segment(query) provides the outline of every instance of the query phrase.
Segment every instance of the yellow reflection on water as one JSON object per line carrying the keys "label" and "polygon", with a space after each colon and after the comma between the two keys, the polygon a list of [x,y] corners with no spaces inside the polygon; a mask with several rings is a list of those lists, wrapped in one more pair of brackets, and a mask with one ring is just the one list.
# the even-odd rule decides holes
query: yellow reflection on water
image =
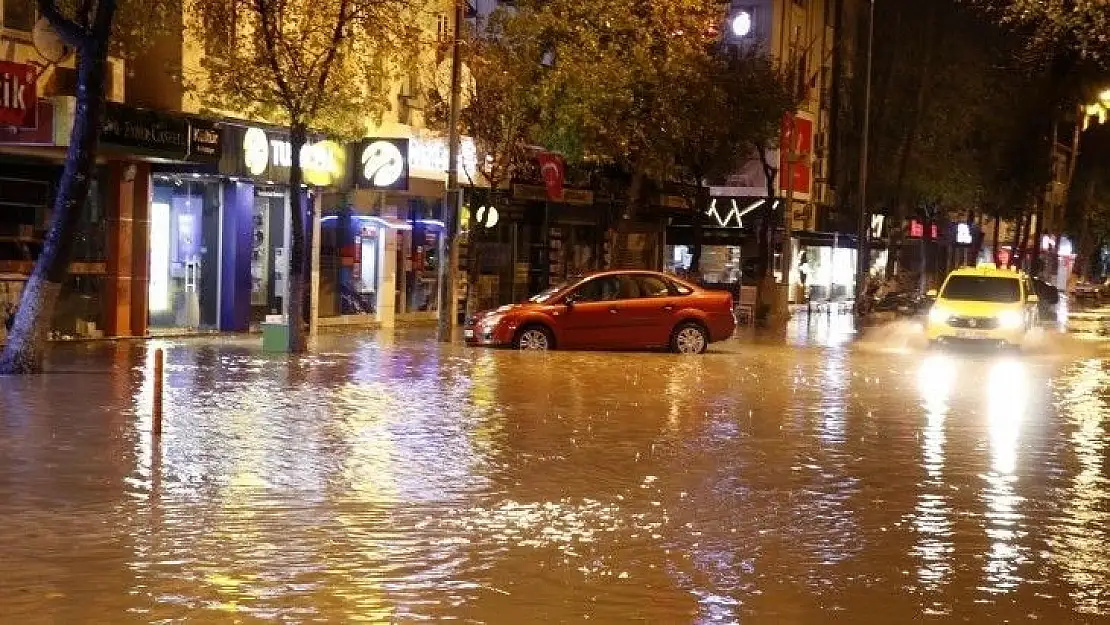
{"label": "yellow reflection on water", "polygon": [[1104,420],[1108,410],[1106,396],[1110,381],[1103,363],[1098,360],[1088,360],[1073,367],[1067,374],[1062,395],[1062,412],[1066,412],[1068,424],[1075,429],[1070,436],[1071,450],[1080,467],[1063,498],[1066,503],[1060,523],[1053,525],[1048,541],[1066,580],[1072,585],[1071,597],[1078,612],[1090,614],[1105,614],[1108,606],[1107,590],[1110,586],[1110,552],[1108,548],[1110,517],[1107,509],[1110,493],[1104,467],[1107,434]]}
{"label": "yellow reflection on water", "polygon": [[1016,494],[1018,452],[1021,428],[1027,409],[1030,381],[1024,364],[1016,359],[1004,359],[990,365],[987,388],[989,437],[991,457],[991,469],[985,476],[987,483],[983,496],[986,504],[986,533],[990,543],[984,567],[986,578],[984,590],[991,593],[1005,593],[1013,591],[1020,581],[1016,570],[1026,561],[1021,541],[1026,535],[1022,525],[1023,517],[1019,509],[1022,498]]}
{"label": "yellow reflection on water", "polygon": [[[914,514],[914,524],[918,538],[913,550],[922,561],[918,571],[919,582],[927,589],[934,590],[945,583],[952,572],[951,555],[953,551],[951,511],[948,499],[948,488],[944,479],[946,434],[945,425],[956,377],[956,361],[946,356],[934,353],[924,361],[918,371],[918,385],[926,420],[921,439],[923,466],[927,477],[921,486]],[[934,605],[930,608],[934,611],[947,612],[943,606]]]}

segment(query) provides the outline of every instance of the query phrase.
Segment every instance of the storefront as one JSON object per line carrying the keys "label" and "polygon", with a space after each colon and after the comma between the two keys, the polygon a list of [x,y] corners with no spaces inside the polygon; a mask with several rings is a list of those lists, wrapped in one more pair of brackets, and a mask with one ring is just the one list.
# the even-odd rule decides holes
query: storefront
{"label": "storefront", "polygon": [[[151,334],[250,330],[270,315],[286,316],[291,225],[291,192],[288,181],[292,153],[287,133],[279,129],[250,127],[228,121],[217,126],[196,127],[190,132],[194,146],[202,138],[210,148],[206,162],[186,162],[156,166],[153,178],[150,209],[149,298],[150,330]],[[302,160],[307,187],[301,191],[308,206],[321,192],[340,189],[346,179],[346,155],[337,143],[314,139],[303,149]],[[306,235],[306,254],[311,247],[310,237]],[[306,226],[311,228],[311,219],[306,215]]]}
{"label": "storefront", "polygon": [[[150,162],[184,161],[190,157],[189,120],[140,110],[109,101],[100,137],[100,161],[94,170],[93,183],[75,233],[71,265],[55,310],[51,333],[54,338],[97,338],[105,336],[129,336],[145,334],[147,319],[147,263],[150,180]],[[0,175],[0,202],[5,208],[0,220],[1,259],[0,310],[5,318],[14,312],[26,278],[30,274],[45,237],[73,123],[74,104],[71,98],[39,99],[33,127],[0,135]]]}
{"label": "storefront", "polygon": [[[446,139],[428,135],[416,135],[406,138],[369,138],[349,146],[349,158],[354,162],[353,190],[325,206],[321,229],[319,306],[320,326],[340,326],[378,323],[388,326],[400,321],[435,321],[441,305],[439,275],[444,253],[444,199],[448,157]],[[460,164],[460,181],[473,178],[476,161],[473,142],[464,138]]]}
{"label": "storefront", "polygon": [[790,274],[790,295],[792,303],[821,302],[846,302],[854,299],[858,255],[856,237],[837,233],[797,232],[791,241],[792,263]]}

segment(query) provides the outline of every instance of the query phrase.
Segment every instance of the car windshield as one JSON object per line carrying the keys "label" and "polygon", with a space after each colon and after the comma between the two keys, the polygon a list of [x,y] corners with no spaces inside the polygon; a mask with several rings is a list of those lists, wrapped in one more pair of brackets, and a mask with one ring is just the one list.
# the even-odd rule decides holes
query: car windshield
{"label": "car windshield", "polygon": [[997,303],[1011,303],[1020,301],[1020,282],[1014,278],[988,277],[959,275],[950,277],[941,295],[945,300],[964,301],[981,301]]}
{"label": "car windshield", "polygon": [[544,304],[549,302],[557,295],[579,281],[581,279],[572,279],[553,286],[531,297],[528,301],[532,303]]}

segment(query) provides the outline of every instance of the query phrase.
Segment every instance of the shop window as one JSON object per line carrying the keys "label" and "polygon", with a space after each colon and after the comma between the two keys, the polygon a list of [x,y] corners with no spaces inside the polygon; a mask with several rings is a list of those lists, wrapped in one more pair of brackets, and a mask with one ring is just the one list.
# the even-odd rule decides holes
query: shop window
{"label": "shop window", "polygon": [[179,331],[215,328],[218,324],[219,236],[220,197],[218,184],[185,182],[173,178],[155,185],[150,210],[150,253],[148,299],[148,311],[152,331],[165,330]]}

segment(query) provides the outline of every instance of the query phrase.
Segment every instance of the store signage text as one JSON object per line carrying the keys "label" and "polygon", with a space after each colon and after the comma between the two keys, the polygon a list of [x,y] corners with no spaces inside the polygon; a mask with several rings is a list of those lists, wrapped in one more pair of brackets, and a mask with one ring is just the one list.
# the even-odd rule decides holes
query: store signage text
{"label": "store signage text", "polygon": [[214,162],[218,160],[222,152],[222,138],[216,123],[204,119],[177,115],[132,107],[117,103],[107,102],[104,121],[99,138],[103,144],[137,151],[157,157],[175,160],[188,160]]}
{"label": "store signage text", "polygon": [[[244,135],[243,144],[244,165],[249,173],[255,176],[262,176],[271,168],[289,169],[292,165],[292,145],[287,139],[269,137],[263,130],[256,128],[249,128]],[[307,144],[301,148],[300,160],[306,183],[320,186],[326,186],[334,184],[342,178],[345,159],[341,148],[334,142],[325,140]]]}
{"label": "store signage text", "polygon": [[[409,143],[409,167],[412,172],[419,172],[422,177],[430,177],[436,179],[444,179],[449,169],[449,142],[443,137],[413,137]],[[471,137],[461,137],[460,142],[458,172],[461,177],[477,177],[477,167],[478,161],[476,144]]]}
{"label": "store signage text", "polygon": [[189,125],[186,119],[133,108],[116,103],[106,102],[105,119],[101,132],[102,143],[167,153],[174,157],[187,155],[189,146]]}
{"label": "store signage text", "polygon": [[[513,184],[513,199],[535,201],[549,201],[547,187],[536,185]],[[561,203],[569,205],[590,206],[595,202],[593,192],[588,190],[564,188]]]}
{"label": "store signage text", "polygon": [[30,65],[4,61],[0,61],[0,126],[8,126],[18,128],[34,128],[37,123],[37,97],[35,68]]}

